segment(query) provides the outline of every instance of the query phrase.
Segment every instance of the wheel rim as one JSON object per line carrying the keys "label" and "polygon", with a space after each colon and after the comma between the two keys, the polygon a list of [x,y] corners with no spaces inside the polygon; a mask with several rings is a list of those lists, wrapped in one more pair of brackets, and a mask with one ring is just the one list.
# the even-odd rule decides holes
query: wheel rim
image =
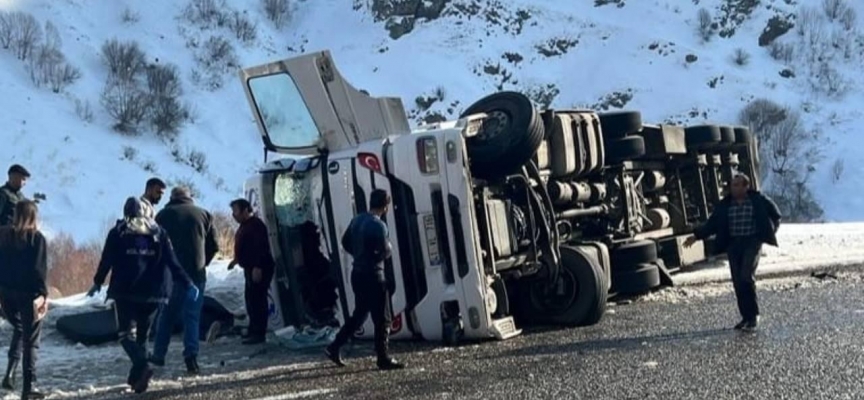
{"label": "wheel rim", "polygon": [[487,113],[488,117],[483,123],[480,130],[476,136],[478,140],[483,141],[490,140],[502,134],[510,125],[510,116],[502,110],[494,110]]}
{"label": "wheel rim", "polygon": [[539,309],[547,312],[554,313],[562,312],[569,308],[572,303],[578,298],[579,290],[579,286],[578,281],[570,270],[566,268],[562,268],[558,279],[554,284],[550,285],[540,282],[533,284],[531,291],[531,301],[534,306]]}

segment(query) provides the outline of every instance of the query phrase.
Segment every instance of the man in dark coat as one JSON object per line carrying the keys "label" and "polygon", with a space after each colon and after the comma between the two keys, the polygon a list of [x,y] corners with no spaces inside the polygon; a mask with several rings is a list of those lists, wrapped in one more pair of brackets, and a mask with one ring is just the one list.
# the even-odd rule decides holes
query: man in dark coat
{"label": "man in dark coat", "polygon": [[716,250],[727,253],[733,283],[742,320],[735,326],[736,330],[751,331],[757,329],[759,312],[756,289],[755,276],[763,244],[778,246],[776,234],[781,222],[781,214],[776,204],[766,195],[751,189],[750,178],[743,174],[736,174],[731,182],[730,195],[724,198],[716,207],[706,223],[694,231],[694,235],[687,239],[683,245],[689,247],[697,240],[702,240],[714,235]]}
{"label": "man in dark coat", "polygon": [[[206,278],[206,266],[210,264],[218,251],[218,244],[216,238],[212,215],[207,211],[195,205],[189,189],[185,187],[177,187],[172,190],[171,199],[164,209],[157,214],[156,221],[167,233],[172,243],[179,262],[202,294],[205,290]],[[164,366],[174,324],[182,312],[184,336],[184,360],[189,374],[197,374],[199,370],[197,359],[199,348],[199,328],[204,299],[203,295],[195,301],[186,301],[185,290],[174,290],[166,308],[160,313],[153,353],[150,361],[155,365]]]}
{"label": "man in dark coat", "polygon": [[240,224],[235,236],[234,249],[234,258],[228,267],[229,271],[237,265],[244,269],[245,285],[245,303],[249,320],[247,335],[244,339],[243,344],[252,345],[265,342],[268,318],[268,294],[274,274],[275,266],[269,241],[267,226],[261,219],[254,215],[251,204],[245,199],[237,199],[230,203],[234,219]]}
{"label": "man in dark coat", "polygon": [[390,296],[383,262],[392,255],[387,226],[381,219],[388,211],[391,199],[385,190],[377,189],[370,194],[370,212],[357,215],[351,222],[341,240],[343,248],[353,257],[353,268],[351,274],[351,282],[355,298],[355,310],[339,331],[335,339],[325,350],[325,355],[338,366],[345,366],[340,353],[340,349],[354,332],[361,327],[370,313],[375,328],[374,336],[378,367],[383,370],[400,369],[405,366],[388,356],[388,339],[391,319]]}
{"label": "man in dark coat", "polygon": [[0,189],[0,227],[11,225],[13,221],[15,207],[18,202],[24,200],[24,196],[21,192],[31,174],[21,165],[15,164],[8,169],[8,180]]}

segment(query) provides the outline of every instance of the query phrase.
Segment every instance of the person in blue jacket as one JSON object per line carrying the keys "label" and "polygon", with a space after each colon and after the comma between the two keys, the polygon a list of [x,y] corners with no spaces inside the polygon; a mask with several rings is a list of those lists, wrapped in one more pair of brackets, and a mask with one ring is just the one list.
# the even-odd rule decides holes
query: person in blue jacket
{"label": "person in blue jacket", "polygon": [[353,257],[353,268],[351,274],[351,282],[355,300],[355,308],[351,316],[342,327],[331,344],[325,350],[325,355],[338,366],[345,366],[340,353],[340,348],[346,343],[350,336],[360,328],[370,314],[374,325],[374,338],[378,368],[384,370],[401,369],[405,366],[388,355],[388,340],[391,321],[390,296],[391,291],[385,271],[384,261],[391,257],[391,247],[387,225],[381,218],[387,214],[391,201],[387,192],[381,189],[375,189],[370,195],[370,211],[355,216],[341,239],[342,247]]}
{"label": "person in blue jacket", "polygon": [[[179,263],[167,234],[164,230],[145,214],[145,207],[138,198],[129,197],[124,204],[124,218],[118,221],[108,234],[93,285],[87,296],[92,296],[99,292],[109,272],[111,276],[107,296],[114,300],[120,344],[132,362],[127,382],[137,394],[146,391],[153,374],[148,362],[146,347],[146,336],[154,315],[160,305],[167,303],[171,281],[168,272],[173,276],[173,284],[187,287],[187,298],[191,301],[196,301],[201,293]],[[142,333],[138,337],[136,331]]]}

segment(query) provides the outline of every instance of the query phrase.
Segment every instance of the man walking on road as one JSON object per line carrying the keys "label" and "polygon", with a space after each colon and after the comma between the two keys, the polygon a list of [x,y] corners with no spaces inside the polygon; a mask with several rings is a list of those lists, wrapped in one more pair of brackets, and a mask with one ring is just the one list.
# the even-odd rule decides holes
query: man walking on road
{"label": "man walking on road", "polygon": [[759,312],[756,289],[755,276],[763,242],[777,247],[776,233],[781,223],[781,214],[776,204],[768,197],[761,193],[751,189],[749,176],[738,174],[732,178],[730,194],[717,205],[706,223],[694,231],[694,235],[687,239],[683,245],[690,247],[697,240],[702,240],[716,234],[715,244],[717,251],[726,251],[730,267],[732,280],[742,321],[735,326],[736,330],[754,331],[757,327]]}
{"label": "man walking on road", "polygon": [[21,192],[31,174],[22,166],[15,163],[8,170],[8,179],[5,185],[0,188],[0,227],[12,225],[14,217],[14,210],[18,202],[24,200],[24,196]]}
{"label": "man walking on road", "polygon": [[155,210],[155,206],[159,204],[164,194],[167,185],[159,178],[151,178],[146,182],[144,194],[140,198],[144,211],[144,217],[151,219],[155,219],[156,214]]}
{"label": "man walking on road", "polygon": [[212,215],[207,211],[195,205],[189,189],[185,187],[175,187],[171,194],[171,199],[164,209],[157,214],[155,220],[167,233],[171,241],[180,264],[202,294],[194,301],[187,301],[185,287],[175,284],[167,307],[160,314],[151,363],[163,367],[174,325],[182,313],[184,336],[184,350],[183,355],[189,374],[197,374],[199,370],[197,359],[199,348],[199,327],[204,298],[203,294],[206,286],[206,268],[217,254],[218,249]]}
{"label": "man walking on road", "polygon": [[146,391],[153,373],[148,364],[146,349],[146,334],[159,305],[167,302],[169,282],[165,273],[170,269],[177,291],[183,290],[186,301],[195,302],[201,294],[178,262],[167,234],[150,218],[145,215],[146,207],[140,199],[129,197],[124,206],[124,217],[108,234],[93,285],[87,296],[92,296],[99,292],[109,272],[111,276],[107,297],[115,300],[115,308],[120,344],[132,362],[127,382],[137,394]]}
{"label": "man walking on road", "polygon": [[234,252],[234,259],[228,266],[229,271],[238,265],[244,270],[245,284],[245,301],[249,323],[247,335],[244,339],[243,344],[251,345],[263,343],[266,339],[268,312],[268,293],[274,273],[275,263],[272,256],[269,240],[267,227],[261,219],[254,215],[251,204],[245,199],[237,199],[230,203],[233,217],[240,225],[235,235]]}
{"label": "man walking on road", "polygon": [[388,356],[388,340],[391,316],[390,297],[383,263],[391,254],[391,246],[388,239],[388,230],[386,224],[380,219],[389,211],[390,197],[384,190],[376,189],[370,194],[370,211],[356,216],[351,222],[341,240],[343,248],[353,257],[353,267],[351,275],[351,282],[355,298],[355,308],[352,315],[341,328],[333,342],[325,349],[325,353],[330,360],[340,366],[345,365],[341,357],[340,349],[354,332],[361,327],[370,313],[374,324],[374,336],[378,367],[383,370],[400,369],[405,366]]}

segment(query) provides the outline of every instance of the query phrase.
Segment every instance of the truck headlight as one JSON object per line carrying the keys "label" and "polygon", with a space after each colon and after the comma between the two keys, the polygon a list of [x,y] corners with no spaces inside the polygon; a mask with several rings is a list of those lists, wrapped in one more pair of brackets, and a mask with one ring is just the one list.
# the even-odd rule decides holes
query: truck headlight
{"label": "truck headlight", "polygon": [[429,174],[436,174],[439,172],[437,139],[433,137],[424,137],[417,140],[417,154],[418,164],[421,172]]}

